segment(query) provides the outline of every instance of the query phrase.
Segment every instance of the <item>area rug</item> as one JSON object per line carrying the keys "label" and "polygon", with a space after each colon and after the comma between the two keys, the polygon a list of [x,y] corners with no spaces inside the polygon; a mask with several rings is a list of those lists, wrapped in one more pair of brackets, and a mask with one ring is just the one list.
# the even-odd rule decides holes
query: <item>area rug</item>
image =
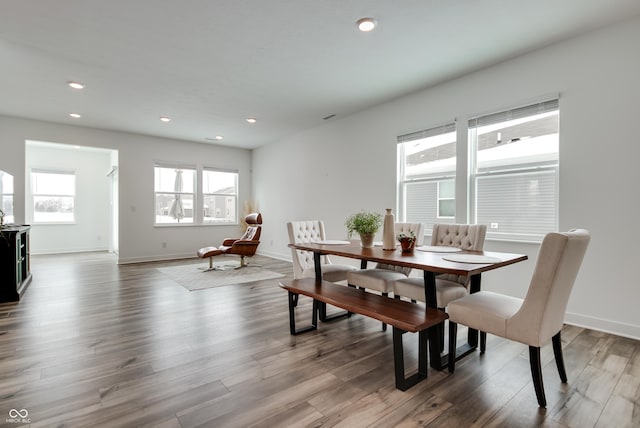
{"label": "area rug", "polygon": [[239,269],[234,269],[232,265],[226,264],[222,266],[213,264],[216,267],[222,267],[223,270],[202,271],[209,265],[188,264],[184,265],[158,268],[156,269],[190,291],[200,290],[234,284],[238,284],[262,280],[284,277],[285,275],[255,266],[249,266]]}

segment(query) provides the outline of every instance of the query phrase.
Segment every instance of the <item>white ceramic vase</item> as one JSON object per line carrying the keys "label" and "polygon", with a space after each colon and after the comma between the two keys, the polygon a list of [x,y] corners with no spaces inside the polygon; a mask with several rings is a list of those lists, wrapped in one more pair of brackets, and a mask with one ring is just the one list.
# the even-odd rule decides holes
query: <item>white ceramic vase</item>
{"label": "white ceramic vase", "polygon": [[395,250],[396,246],[395,231],[395,223],[394,214],[392,213],[392,209],[388,208],[387,207],[386,212],[384,219],[383,228],[383,250]]}

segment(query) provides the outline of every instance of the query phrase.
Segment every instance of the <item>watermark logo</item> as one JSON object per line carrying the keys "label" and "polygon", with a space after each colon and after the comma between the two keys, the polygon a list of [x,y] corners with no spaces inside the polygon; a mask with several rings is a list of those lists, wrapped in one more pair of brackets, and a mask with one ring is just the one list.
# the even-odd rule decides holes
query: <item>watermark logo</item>
{"label": "watermark logo", "polygon": [[23,409],[17,410],[19,409],[12,408],[8,414],[9,418],[6,418],[6,423],[31,423],[31,419],[28,417],[29,413],[27,409]]}

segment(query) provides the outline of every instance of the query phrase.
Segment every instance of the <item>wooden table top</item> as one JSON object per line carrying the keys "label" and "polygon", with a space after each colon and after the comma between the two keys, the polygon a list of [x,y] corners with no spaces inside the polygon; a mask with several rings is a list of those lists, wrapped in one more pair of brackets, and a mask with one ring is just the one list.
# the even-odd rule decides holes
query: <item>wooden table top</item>
{"label": "wooden table top", "polygon": [[[309,251],[325,255],[332,255],[400,266],[408,267],[438,273],[448,273],[460,275],[474,275],[529,259],[526,255],[499,252],[479,251],[464,251],[453,253],[447,253],[423,251],[416,249],[410,253],[403,253],[399,247],[394,250],[383,250],[381,246],[376,246],[372,248],[362,248],[359,241],[352,240],[348,243],[342,244],[303,243],[289,244],[289,247],[305,251]],[[487,256],[500,260],[495,262],[485,263],[467,263],[450,261],[444,259],[455,254],[457,255],[466,254]]]}

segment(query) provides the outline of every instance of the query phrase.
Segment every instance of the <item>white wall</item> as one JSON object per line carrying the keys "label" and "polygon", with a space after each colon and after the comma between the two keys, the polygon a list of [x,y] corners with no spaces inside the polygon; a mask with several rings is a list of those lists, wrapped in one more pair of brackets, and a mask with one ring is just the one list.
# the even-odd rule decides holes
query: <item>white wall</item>
{"label": "white wall", "polygon": [[[119,201],[118,242],[120,263],[188,257],[193,257],[197,249],[206,245],[217,245],[226,237],[239,236],[240,226],[191,226],[187,225],[154,227],[153,161],[172,161],[196,165],[216,166],[238,170],[240,175],[239,192],[239,209],[242,213],[243,201],[251,199],[251,152],[247,150],[172,140],[126,133],[71,126],[0,116],[0,168],[14,175],[16,223],[24,223],[25,217],[25,141],[30,140],[96,147],[119,150]],[[33,239],[39,239],[35,235],[38,231],[33,230]]]}
{"label": "white wall", "polygon": [[27,144],[26,153],[26,189],[30,187],[29,171],[33,168],[74,172],[76,176],[75,219],[74,224],[33,224],[30,220],[33,214],[31,203],[26,204],[27,221],[32,224],[30,236],[30,248],[32,254],[54,253],[109,250],[109,225],[110,215],[109,190],[110,182],[106,175],[111,167],[111,152],[106,150],[88,150],[66,145],[57,145]]}
{"label": "white wall", "polygon": [[[262,253],[290,259],[285,222],[295,219],[324,219],[331,239],[345,238],[344,221],[348,215],[361,209],[382,211],[396,204],[396,136],[445,123],[455,118],[463,128],[470,116],[522,105],[549,94],[560,94],[560,230],[583,226],[592,232],[592,240],[568,307],[567,322],[633,337],[640,338],[640,319],[637,308],[640,297],[640,286],[635,268],[639,261],[640,228],[636,226],[640,203],[638,195],[640,146],[637,122],[640,103],[640,54],[640,19],[634,19],[532,53],[328,124],[253,151],[254,194],[268,223],[263,232]],[[485,249],[529,254],[529,261],[483,275],[483,287],[523,298],[536,259],[537,245],[487,241]],[[466,133],[459,133],[459,144],[465,148]]]}

